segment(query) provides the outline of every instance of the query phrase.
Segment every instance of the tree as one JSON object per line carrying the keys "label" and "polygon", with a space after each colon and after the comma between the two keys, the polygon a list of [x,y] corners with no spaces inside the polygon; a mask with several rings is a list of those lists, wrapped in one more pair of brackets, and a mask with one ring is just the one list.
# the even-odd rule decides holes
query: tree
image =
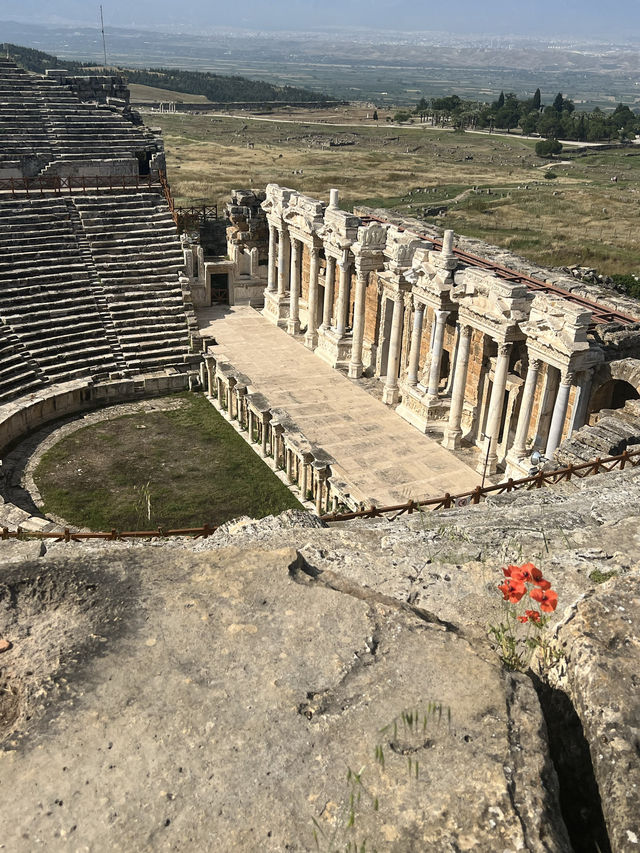
{"label": "tree", "polygon": [[562,151],[562,144],[556,139],[546,139],[536,143],[535,150],[536,155],[541,157],[550,158],[558,154]]}
{"label": "tree", "polygon": [[377,110],[374,110],[373,115],[373,120],[377,122],[379,119]]}
{"label": "tree", "polygon": [[540,88],[537,88],[534,94],[532,102],[532,109],[538,111],[540,110],[541,106],[541,93]]}
{"label": "tree", "polygon": [[494,104],[495,109],[498,110],[502,108],[504,106],[505,102],[505,96],[503,91],[502,90],[497,100]]}
{"label": "tree", "polygon": [[562,94],[560,91],[556,96],[553,102],[552,108],[557,112],[561,112],[563,108],[564,99]]}

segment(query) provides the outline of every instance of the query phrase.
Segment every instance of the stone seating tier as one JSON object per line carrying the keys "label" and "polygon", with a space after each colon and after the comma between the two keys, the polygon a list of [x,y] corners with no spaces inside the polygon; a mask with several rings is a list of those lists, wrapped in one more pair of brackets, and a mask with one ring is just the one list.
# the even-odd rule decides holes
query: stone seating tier
{"label": "stone seating tier", "polygon": [[[19,199],[0,203],[0,315],[24,353],[20,360],[0,336],[0,400],[7,400],[43,383],[67,381],[80,376],[98,378],[125,370],[134,374],[171,369],[183,370],[190,343],[179,274],[183,255],[164,197],[146,193],[117,195]],[[123,230],[121,238],[110,229],[112,220]],[[19,361],[33,364],[33,369],[18,370]]]}
{"label": "stone seating tier", "polygon": [[46,162],[39,174],[59,173],[61,161],[68,162],[123,159],[134,159],[138,153],[159,151],[153,132],[147,129],[136,127],[116,111],[109,107],[83,101],[66,86],[55,80],[29,74],[6,59],[0,61],[0,123],[4,129],[0,141],[0,165],[22,158],[37,156]]}

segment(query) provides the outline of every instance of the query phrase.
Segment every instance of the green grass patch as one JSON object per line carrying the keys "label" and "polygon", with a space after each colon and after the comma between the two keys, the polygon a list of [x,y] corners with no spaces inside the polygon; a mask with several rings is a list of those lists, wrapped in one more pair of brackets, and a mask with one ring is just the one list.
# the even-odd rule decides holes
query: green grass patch
{"label": "green grass patch", "polygon": [[201,526],[205,523],[218,525],[242,514],[257,518],[292,508],[301,508],[293,494],[256,455],[202,395],[179,394],[182,404],[179,409],[128,415],[82,428],[64,438],[43,456],[34,478],[44,501],[44,512],[61,516],[72,524],[96,530],[121,530]]}
{"label": "green grass patch", "polygon": [[598,569],[594,569],[589,575],[590,580],[591,580],[598,584],[603,583],[617,575],[617,570],[611,570],[607,572],[603,572]]}

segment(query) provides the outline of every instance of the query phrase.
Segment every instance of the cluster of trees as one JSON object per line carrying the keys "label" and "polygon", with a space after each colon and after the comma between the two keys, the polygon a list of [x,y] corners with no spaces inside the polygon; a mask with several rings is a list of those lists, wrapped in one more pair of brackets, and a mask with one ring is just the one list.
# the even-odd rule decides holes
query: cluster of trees
{"label": "cluster of trees", "polygon": [[237,76],[224,76],[211,73],[158,68],[160,69],[128,69],[124,72],[129,82],[185,93],[203,95],[210,101],[225,102],[292,102],[312,102],[316,104],[327,103],[330,99],[325,95],[302,88],[287,86],[278,86],[262,81],[257,81]]}
{"label": "cluster of trees", "polygon": [[[118,73],[123,73],[130,82],[184,93],[205,95],[210,101],[229,102],[290,102],[305,101],[320,105],[332,101],[328,96],[300,88],[285,86],[278,86],[261,81],[256,81],[236,76],[225,76],[204,72],[161,69],[118,69]],[[92,63],[83,63],[71,60],[60,61],[56,56],[30,48],[9,44],[1,45],[2,52],[27,70],[42,74],[48,68],[57,68],[62,67],[74,73],[80,73],[81,69],[91,67]]]}
{"label": "cluster of trees", "polygon": [[427,100],[422,98],[413,111],[423,120],[430,119],[437,123],[447,122],[461,129],[468,127],[510,130],[519,127],[525,135],[539,135],[548,139],[564,138],[570,140],[594,142],[608,140],[622,141],[634,138],[640,131],[640,116],[621,103],[609,114],[597,108],[590,112],[576,112],[574,102],[558,92],[552,104],[544,106],[539,88],[532,98],[521,100],[513,93],[501,93],[497,100],[490,104],[464,100],[455,95]]}

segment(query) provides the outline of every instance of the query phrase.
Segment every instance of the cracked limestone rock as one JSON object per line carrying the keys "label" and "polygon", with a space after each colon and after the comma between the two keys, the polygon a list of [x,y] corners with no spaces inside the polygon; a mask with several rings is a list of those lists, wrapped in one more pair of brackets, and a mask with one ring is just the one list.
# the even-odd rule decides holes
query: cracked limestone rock
{"label": "cracked limestone rock", "polygon": [[611,580],[585,595],[570,611],[556,631],[556,647],[563,655],[550,674],[550,683],[568,693],[579,717],[588,743],[613,853],[628,853],[633,850],[640,850],[640,709],[638,698],[640,687],[640,571],[636,569],[625,576]]}
{"label": "cracked limestone rock", "polygon": [[[187,550],[134,547],[113,552],[107,546],[17,563],[6,577],[2,617],[17,641],[2,657],[2,669],[19,707],[4,732],[2,781],[11,796],[0,801],[3,843],[14,852],[42,849],[199,850],[240,851],[343,850],[349,841],[382,851],[569,851],[539,703],[528,678],[507,674],[485,645],[466,641],[460,631],[429,613],[366,588],[333,572],[311,568],[295,549],[221,548],[198,554]],[[51,631],[52,619],[71,589],[73,632]],[[25,714],[25,679],[30,678],[28,696],[39,699]]]}

